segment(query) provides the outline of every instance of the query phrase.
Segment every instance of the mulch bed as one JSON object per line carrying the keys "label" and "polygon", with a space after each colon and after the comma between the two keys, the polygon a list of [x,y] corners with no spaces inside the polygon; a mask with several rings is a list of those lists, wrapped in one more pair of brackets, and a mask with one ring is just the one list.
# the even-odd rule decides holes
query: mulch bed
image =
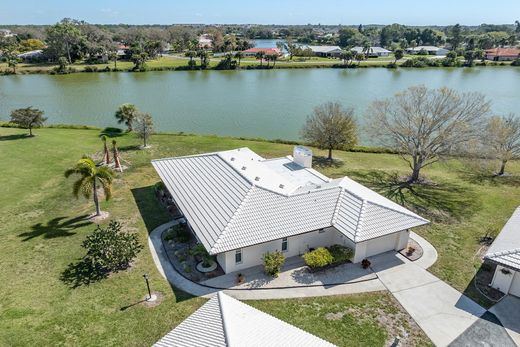
{"label": "mulch bed", "polygon": [[[399,253],[411,261],[415,261],[421,258],[423,254],[423,250],[422,248],[417,242],[410,238],[406,248],[402,249]],[[416,250],[412,253],[410,255],[408,251],[412,248]]]}

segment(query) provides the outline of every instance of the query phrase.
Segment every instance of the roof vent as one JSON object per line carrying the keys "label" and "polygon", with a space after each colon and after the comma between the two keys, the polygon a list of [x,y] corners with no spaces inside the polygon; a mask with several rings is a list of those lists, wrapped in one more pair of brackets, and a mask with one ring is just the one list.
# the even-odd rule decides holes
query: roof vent
{"label": "roof vent", "polygon": [[242,170],[246,170],[246,166],[244,166],[240,169]]}
{"label": "roof vent", "polygon": [[283,189],[284,188],[284,184],[280,184],[279,187],[279,188]]}
{"label": "roof vent", "polygon": [[255,179],[255,181],[259,181],[260,179],[260,177],[256,176]]}
{"label": "roof vent", "polygon": [[231,161],[235,161],[235,158],[233,157],[230,158]]}

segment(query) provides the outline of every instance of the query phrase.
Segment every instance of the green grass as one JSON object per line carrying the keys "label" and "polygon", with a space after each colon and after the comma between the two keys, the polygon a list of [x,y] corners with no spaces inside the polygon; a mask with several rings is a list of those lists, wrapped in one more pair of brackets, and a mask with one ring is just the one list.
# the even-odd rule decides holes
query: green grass
{"label": "green grass", "polygon": [[[123,222],[127,229],[137,232],[145,247],[130,270],[113,275],[100,282],[72,289],[59,279],[69,263],[77,261],[84,254],[80,243],[94,229],[94,225],[85,225],[78,217],[93,212],[93,203],[82,199],[77,200],[71,196],[72,179],[66,180],[62,172],[83,155],[99,153],[102,148],[98,130],[80,130],[49,128],[35,130],[36,137],[26,138],[24,129],[0,128],[0,226],[0,263],[2,267],[0,274],[0,345],[18,346],[33,345],[150,345],[200,306],[205,301],[172,289],[157,271],[150,256],[147,241],[148,232],[169,219],[153,197],[152,187],[159,179],[149,162],[154,158],[192,154],[247,146],[265,157],[283,156],[292,152],[292,145],[209,136],[154,135],[151,141],[153,148],[144,151],[135,149],[140,140],[131,135],[117,137],[124,162],[131,167],[116,179],[113,200],[102,203],[102,208],[110,212],[112,217]],[[500,229],[520,201],[520,187],[513,182],[476,181],[463,172],[463,165],[456,161],[450,161],[429,167],[424,173],[443,189],[424,190],[435,209],[448,209],[459,218],[450,218],[416,230],[434,244],[439,252],[439,260],[431,271],[461,291],[466,291],[480,262],[475,255],[479,248],[478,238],[490,227]],[[337,166],[316,166],[322,173],[335,177],[347,174],[376,188],[380,188],[378,180],[395,171],[402,175],[408,172],[406,165],[395,155],[335,151],[334,156],[340,159]],[[158,307],[146,308],[137,303],[145,293],[143,272],[150,272],[152,288],[165,294],[165,300]],[[510,173],[520,174],[520,165],[516,161],[507,168]],[[315,151],[318,156],[326,155],[323,151]],[[470,295],[478,299],[475,293],[469,291]]]}

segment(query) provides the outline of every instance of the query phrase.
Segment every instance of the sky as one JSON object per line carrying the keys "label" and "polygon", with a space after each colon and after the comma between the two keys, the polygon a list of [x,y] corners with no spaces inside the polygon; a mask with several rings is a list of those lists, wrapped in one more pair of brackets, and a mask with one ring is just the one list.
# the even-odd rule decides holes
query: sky
{"label": "sky", "polygon": [[30,0],[16,1],[2,0],[0,7],[0,25],[21,24],[52,24],[66,17],[83,20],[98,24],[168,24],[191,23],[214,24],[342,24],[384,24],[399,23],[409,25],[448,25],[458,23],[468,25],[476,25],[484,23],[501,24],[508,24],[520,19],[520,0],[504,0],[497,2],[486,0],[436,0],[432,1],[416,0],[285,0],[181,0],[77,0],[73,1],[55,0]]}

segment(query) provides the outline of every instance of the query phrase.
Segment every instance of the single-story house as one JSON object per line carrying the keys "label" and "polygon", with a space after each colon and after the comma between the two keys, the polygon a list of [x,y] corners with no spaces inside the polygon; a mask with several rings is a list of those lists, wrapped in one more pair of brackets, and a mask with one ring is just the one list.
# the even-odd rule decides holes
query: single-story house
{"label": "single-story house", "polygon": [[293,155],[274,159],[265,159],[248,148],[242,148],[220,152],[155,160],[152,163],[198,240],[217,261],[226,273],[237,271],[262,264],[262,254],[278,250],[288,257],[301,255],[317,247],[338,244],[351,248],[354,252],[353,262],[357,263],[370,256],[393,250],[401,250],[407,246],[410,228],[428,224],[427,220],[347,177],[331,179],[312,169],[312,152],[305,147],[295,146]]}
{"label": "single-story house", "polygon": [[213,47],[211,36],[208,34],[202,34],[198,39],[198,47],[202,49],[212,49]]}
{"label": "single-story house", "polygon": [[24,61],[32,61],[41,59],[43,56],[43,50],[32,50],[34,51],[30,51],[22,53],[16,56]]}
{"label": "single-story house", "polygon": [[245,57],[254,57],[257,53],[262,52],[264,52],[266,56],[267,55],[274,55],[279,56],[282,54],[279,48],[264,48],[254,47],[256,48],[252,48],[242,51],[242,52]]}
{"label": "single-story house", "polygon": [[368,57],[372,58],[383,57],[388,57],[391,52],[391,51],[381,47],[370,47],[367,54],[366,51],[363,47],[357,46],[358,47],[353,47],[351,50],[357,53],[366,53]]}
{"label": "single-story house", "polygon": [[492,48],[494,49],[489,49],[485,51],[485,57],[487,60],[500,61],[510,61],[515,60],[520,58],[520,49],[516,48]]}
{"label": "single-story house", "polygon": [[494,276],[490,285],[494,288],[506,294],[511,294],[520,297],[520,207],[518,207],[498,235],[485,255],[485,259],[497,264]]}
{"label": "single-story house", "polygon": [[6,37],[4,38],[13,37],[17,35],[13,33],[12,34],[11,30],[7,29],[0,29],[0,37]]}
{"label": "single-story house", "polygon": [[336,58],[340,56],[342,52],[342,49],[338,46],[315,46],[307,45],[302,47],[304,49],[310,49],[313,53],[315,56],[322,57],[336,57]]}
{"label": "single-story house", "polygon": [[409,54],[418,54],[422,51],[428,52],[426,53],[429,55],[444,56],[450,51],[447,49],[434,46],[418,46],[416,47],[410,47],[406,49],[406,53]]}
{"label": "single-story house", "polygon": [[174,329],[153,345],[156,347],[190,347],[201,346],[224,347],[273,347],[277,346],[296,347],[334,347],[334,345],[326,341],[261,311],[235,299],[220,291]]}

